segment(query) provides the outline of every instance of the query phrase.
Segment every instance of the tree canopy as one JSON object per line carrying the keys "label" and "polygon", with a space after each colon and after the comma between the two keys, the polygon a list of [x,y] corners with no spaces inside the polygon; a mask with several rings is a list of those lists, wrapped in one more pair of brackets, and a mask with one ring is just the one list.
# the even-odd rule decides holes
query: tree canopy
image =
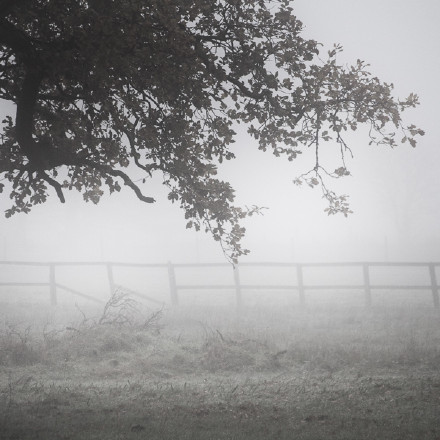
{"label": "tree canopy", "polygon": [[[310,146],[315,158],[313,168],[296,179],[295,183],[321,187],[328,204],[328,214],[350,212],[346,196],[338,196],[325,185],[328,178],[349,175],[344,157],[352,152],[344,139],[344,133],[365,123],[369,128],[370,142],[392,146],[407,141],[415,147],[415,136],[424,134],[418,127],[403,125],[400,112],[419,103],[416,94],[400,101],[392,95],[393,86],[371,75],[366,64],[359,60],[352,66],[337,64],[338,47],[326,51],[315,41],[302,38],[302,24],[295,15],[290,0],[0,0],[0,98],[15,104],[16,113],[3,120],[0,148],[0,191],[9,194],[13,204],[5,211],[7,217],[18,212],[29,212],[32,206],[44,202],[53,190],[64,203],[66,190],[76,189],[82,193],[85,200],[97,203],[107,187],[111,193],[128,186],[142,202],[154,203],[153,195],[149,193],[148,179],[159,172],[169,190],[168,198],[183,207],[188,228],[204,229],[220,241],[226,254],[233,260],[247,252],[239,244],[244,232],[240,220],[259,211],[258,207],[244,208],[234,206],[234,189],[216,176],[219,163],[233,159],[234,126],[244,123],[259,149],[293,160]],[[340,145],[340,168],[329,170],[320,162],[319,147],[326,140]],[[134,182],[133,169],[141,170],[145,178]]]}

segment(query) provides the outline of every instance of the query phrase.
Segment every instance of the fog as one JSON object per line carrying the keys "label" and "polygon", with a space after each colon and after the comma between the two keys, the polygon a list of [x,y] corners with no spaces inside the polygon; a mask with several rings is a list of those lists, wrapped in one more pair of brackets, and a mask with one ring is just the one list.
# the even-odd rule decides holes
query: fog
{"label": "fog", "polygon": [[[439,354],[440,218],[438,164],[440,160],[438,110],[440,99],[440,2],[436,0],[294,0],[295,11],[305,25],[304,35],[323,43],[325,52],[338,42],[345,48],[338,60],[350,64],[361,58],[371,65],[370,72],[395,86],[395,94],[403,99],[412,92],[419,94],[422,105],[403,114],[406,123],[416,125],[427,132],[414,150],[407,143],[393,149],[368,145],[368,135],[363,129],[347,137],[355,158],[346,160],[351,176],[329,183],[336,193],[350,195],[351,216],[327,216],[321,190],[294,186],[293,179],[314,167],[314,153],[310,150],[293,162],[259,151],[242,126],[238,127],[234,150],[237,160],[222,164],[218,174],[236,189],[236,205],[267,207],[263,215],[247,219],[243,246],[251,251],[233,268],[212,236],[185,229],[184,212],[169,202],[160,178],[153,178],[143,192],[156,199],[156,204],[142,204],[130,190],[104,196],[98,205],[83,202],[81,193],[66,193],[66,204],[61,204],[53,190],[46,203],[8,219],[0,214],[0,437],[12,439],[148,438],[152,440],[224,438],[245,439],[339,438],[374,439],[440,438],[439,411]],[[322,145],[320,156],[332,161],[339,154],[337,145]],[[0,212],[11,207],[7,192],[0,194]],[[0,117],[15,111],[0,101]],[[133,171],[133,180],[144,178],[139,171]]]}
{"label": "fog", "polygon": [[[345,48],[340,60],[351,64],[359,58],[371,64],[370,70],[382,80],[395,83],[395,94],[403,98],[413,91],[420,96],[421,106],[404,114],[405,120],[427,131],[414,150],[407,143],[392,150],[377,146],[368,146],[368,139],[362,130],[349,137],[355,158],[348,163],[352,176],[331,184],[338,193],[349,194],[352,213],[348,218],[327,215],[323,210],[326,206],[319,189],[299,188],[291,183],[295,177],[313,167],[313,154],[305,154],[299,160],[292,162],[258,151],[256,145],[243,131],[239,131],[234,149],[238,159],[223,166],[219,173],[236,188],[237,204],[268,207],[263,216],[253,217],[246,221],[247,234],[243,246],[251,251],[241,262],[278,261],[290,262],[367,261],[440,261],[440,215],[437,164],[440,158],[438,146],[438,115],[440,64],[439,56],[440,50],[440,4],[433,0],[421,2],[395,0],[362,2],[350,0],[295,0],[296,15],[305,23],[305,35],[323,43],[326,49],[339,42]],[[34,207],[29,214],[18,214],[9,219],[0,216],[0,260],[49,261],[112,261],[158,263],[175,262],[224,262],[225,258],[219,246],[209,235],[186,230],[183,212],[168,201],[160,180],[153,180],[146,194],[158,200],[154,205],[142,204],[129,189],[119,194],[104,197],[98,205],[83,203],[81,194],[69,193],[65,204],[60,204],[54,192],[45,204]],[[0,200],[2,211],[8,208],[10,200],[3,194]],[[8,108],[3,103],[2,111],[7,114]],[[331,152],[332,146],[323,145]]]}

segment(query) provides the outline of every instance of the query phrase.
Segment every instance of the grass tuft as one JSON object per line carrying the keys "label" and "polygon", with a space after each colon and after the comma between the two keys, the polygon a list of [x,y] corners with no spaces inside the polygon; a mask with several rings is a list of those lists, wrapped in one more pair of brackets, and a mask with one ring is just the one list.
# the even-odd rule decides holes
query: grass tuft
{"label": "grass tuft", "polygon": [[440,438],[438,411],[440,387],[440,320],[433,309],[325,310],[321,308],[300,310],[273,309],[232,311],[208,310],[151,310],[143,308],[123,292],[116,292],[105,307],[90,314],[77,308],[75,312],[79,318],[59,326],[36,322],[5,321],[0,334],[0,431],[2,439],[129,439],[148,438],[152,440],[199,439],[290,439],[309,440],[322,438],[395,440]]}

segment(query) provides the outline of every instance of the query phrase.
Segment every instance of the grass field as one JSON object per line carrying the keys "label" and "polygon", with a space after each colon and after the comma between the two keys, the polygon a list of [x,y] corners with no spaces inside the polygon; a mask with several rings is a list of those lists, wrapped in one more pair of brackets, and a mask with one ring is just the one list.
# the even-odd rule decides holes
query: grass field
{"label": "grass field", "polygon": [[27,307],[2,303],[0,341],[0,439],[13,439],[314,439],[440,439],[440,316],[433,306],[397,303],[367,310],[359,306],[315,305],[302,310],[284,306],[255,306],[239,311],[233,308],[211,307],[154,311],[143,308],[121,293],[107,309],[50,310],[34,304]]}

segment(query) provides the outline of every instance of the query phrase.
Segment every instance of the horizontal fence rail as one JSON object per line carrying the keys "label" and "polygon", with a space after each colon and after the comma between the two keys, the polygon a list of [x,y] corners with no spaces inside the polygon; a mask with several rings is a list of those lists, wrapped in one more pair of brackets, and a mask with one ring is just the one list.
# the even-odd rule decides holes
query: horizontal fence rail
{"label": "horizontal fence rail", "polygon": [[[0,261],[0,275],[7,270],[8,266],[44,267],[48,269],[48,282],[0,282],[0,287],[48,287],[50,295],[50,303],[56,306],[59,290],[96,302],[103,303],[102,299],[97,298],[57,282],[56,277],[56,267],[82,267],[87,266],[102,267],[106,269],[110,294],[114,293],[117,288],[121,288],[128,293],[154,303],[161,304],[164,303],[148,295],[134,291],[114,282],[114,268],[121,267],[159,269],[166,270],[168,274],[169,296],[171,304],[178,305],[181,291],[218,290],[226,290],[235,291],[237,305],[242,305],[242,291],[279,290],[297,292],[301,306],[306,303],[306,290],[360,290],[364,292],[366,306],[372,306],[372,290],[431,290],[434,308],[439,308],[439,287],[436,274],[436,268],[440,266],[440,262],[345,262],[323,263],[285,263],[279,262],[241,263],[234,266],[228,263],[151,263],[101,262],[37,262],[15,261]],[[363,284],[335,284],[317,285],[304,283],[304,268],[339,268],[357,267],[362,269]],[[404,268],[415,267],[426,268],[427,284],[376,284],[371,281],[371,270],[375,267],[397,267]],[[289,285],[283,284],[242,284],[240,276],[240,268],[246,267],[285,268],[291,268],[296,275],[296,284]],[[232,284],[178,284],[175,270],[180,268],[230,268],[233,272]]]}

